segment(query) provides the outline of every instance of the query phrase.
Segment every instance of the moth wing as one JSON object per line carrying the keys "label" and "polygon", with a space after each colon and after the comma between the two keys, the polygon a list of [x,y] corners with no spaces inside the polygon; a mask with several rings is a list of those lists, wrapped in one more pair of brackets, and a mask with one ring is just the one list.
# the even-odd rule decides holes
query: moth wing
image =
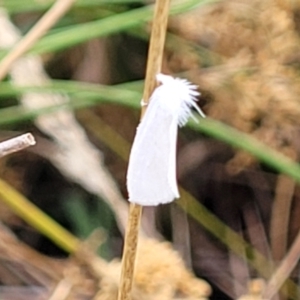
{"label": "moth wing", "polygon": [[160,106],[158,101],[154,102],[152,101],[149,106],[144,117],[137,129],[137,131],[131,151],[127,175],[127,185],[129,196],[129,201],[145,206],[152,206],[170,202],[179,197],[176,179],[176,158],[177,120],[174,116]]}

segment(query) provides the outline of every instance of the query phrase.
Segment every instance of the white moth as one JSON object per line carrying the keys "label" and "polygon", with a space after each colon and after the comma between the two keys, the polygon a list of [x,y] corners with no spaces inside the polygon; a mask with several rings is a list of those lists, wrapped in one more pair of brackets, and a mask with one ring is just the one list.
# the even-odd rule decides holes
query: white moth
{"label": "white moth", "polygon": [[198,111],[201,116],[205,117],[203,113],[195,103],[196,97],[200,94],[196,91],[197,87],[184,79],[174,78],[168,75],[158,74],[155,79],[162,84],[155,89],[150,99],[150,103],[142,120],[137,129],[137,131],[130,154],[127,176],[127,185],[129,196],[129,201],[144,206],[155,206],[159,204],[169,203],[175,198],[179,198],[179,194],[176,179],[176,149],[178,125],[182,126],[186,124],[188,120],[192,115],[191,108],[193,107]]}

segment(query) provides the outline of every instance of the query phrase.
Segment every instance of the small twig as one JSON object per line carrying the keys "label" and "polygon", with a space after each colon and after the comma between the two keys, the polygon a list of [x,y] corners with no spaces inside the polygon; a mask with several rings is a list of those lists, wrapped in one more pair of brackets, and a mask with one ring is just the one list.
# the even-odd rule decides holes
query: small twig
{"label": "small twig", "polygon": [[[143,97],[143,100],[146,105],[149,101],[150,96],[156,85],[156,76],[161,70],[167,25],[170,4],[170,0],[157,0],[153,19],[149,50],[147,67]],[[139,229],[142,210],[142,206],[132,203],[130,205],[129,219],[125,235],[120,284],[118,296],[118,300],[130,300],[134,273],[134,269],[137,249]],[[146,111],[146,106],[142,106],[141,119]]]}
{"label": "small twig", "polygon": [[66,13],[76,0],[58,0],[43,16],[27,34],[17,43],[14,47],[3,59],[0,63],[0,81],[4,78],[8,72],[12,64],[20,57],[41,37]]}
{"label": "small twig", "polygon": [[8,140],[0,143],[0,157],[6,156],[7,155],[24,149],[36,143],[34,138],[32,134],[31,133],[27,133],[22,135]]}

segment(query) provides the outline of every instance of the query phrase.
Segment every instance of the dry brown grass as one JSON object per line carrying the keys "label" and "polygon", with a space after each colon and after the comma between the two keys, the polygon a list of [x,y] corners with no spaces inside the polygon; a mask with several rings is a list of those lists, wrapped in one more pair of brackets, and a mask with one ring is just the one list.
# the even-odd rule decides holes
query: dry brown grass
{"label": "dry brown grass", "polygon": [[[198,46],[205,47],[206,57],[199,55],[199,49],[195,48],[191,51],[170,51],[169,59],[165,64],[174,72],[188,72],[189,76],[205,91],[204,97],[209,96],[205,109],[209,116],[225,122],[245,132],[253,135],[270,146],[295,159],[299,159],[300,145],[296,138],[298,134],[300,122],[299,115],[300,111],[299,98],[300,89],[299,66],[299,52],[300,48],[299,29],[299,3],[295,1],[274,1],[270,0],[238,1],[224,1],[204,10],[194,11],[187,15],[176,17],[170,25],[173,30]],[[254,162],[247,155],[240,153],[231,162],[231,166],[239,169]]]}

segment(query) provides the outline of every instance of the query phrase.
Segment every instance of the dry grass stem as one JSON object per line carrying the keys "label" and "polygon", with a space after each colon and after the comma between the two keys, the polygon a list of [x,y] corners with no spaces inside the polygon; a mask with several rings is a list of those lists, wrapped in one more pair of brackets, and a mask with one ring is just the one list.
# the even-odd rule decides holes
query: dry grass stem
{"label": "dry grass stem", "polygon": [[123,254],[122,266],[119,291],[118,300],[131,300],[131,294],[136,256],[138,241],[139,228],[142,210],[142,206],[132,203],[130,206],[128,225],[126,229],[126,233]]}
{"label": "dry grass stem", "polygon": [[0,157],[6,156],[7,155],[24,149],[35,144],[36,142],[32,134],[31,133],[27,133],[22,135],[8,140],[0,143]]}
{"label": "dry grass stem", "polygon": [[279,175],[276,186],[275,197],[273,205],[271,222],[270,231],[270,238],[272,254],[273,258],[275,262],[279,261],[283,259],[286,253],[288,246],[287,247],[288,239],[288,233],[290,218],[292,203],[296,185],[294,181],[290,178],[283,175]]}
{"label": "dry grass stem", "polygon": [[[170,4],[170,0],[157,0],[156,2],[149,48],[145,84],[143,96],[143,101],[148,104],[150,96],[154,89],[156,84],[156,74],[160,73],[161,69],[167,25]],[[133,280],[135,262],[138,242],[138,237],[142,207],[136,204],[131,203],[128,223],[125,236],[120,283],[118,296],[118,300],[127,300],[131,299],[131,292]],[[141,119],[146,111],[146,106],[142,106]]]}
{"label": "dry grass stem", "polygon": [[[57,112],[41,116],[35,119],[36,126],[53,140],[53,149],[43,153],[64,175],[81,185],[88,191],[104,199],[113,210],[115,214],[121,232],[125,231],[125,226],[128,215],[127,206],[115,183],[113,178],[105,167],[102,157],[102,153],[91,143],[83,129],[75,118],[73,112],[68,109],[63,109]],[[28,56],[18,59],[13,65],[10,72],[12,82],[16,85],[22,86],[35,85],[47,85],[49,82],[49,77],[45,72],[40,58],[36,56]],[[58,94],[44,94],[26,93],[19,99],[24,109],[33,110],[41,108],[50,107],[59,103],[68,103],[69,98]],[[0,9],[0,48],[6,48],[11,47],[16,44],[21,37],[20,33],[17,29],[10,21],[6,12]]]}
{"label": "dry grass stem", "polygon": [[263,299],[272,299],[281,288],[284,283],[289,277],[291,273],[297,264],[299,260],[300,256],[300,233],[299,233],[296,238],[292,246],[287,254],[267,284],[267,286],[263,294]]}
{"label": "dry grass stem", "polygon": [[63,300],[67,299],[67,298],[70,294],[70,293],[72,286],[68,280],[66,279],[64,279],[59,282],[51,296],[50,296],[48,300]]}
{"label": "dry grass stem", "polygon": [[49,30],[62,16],[68,11],[75,1],[76,0],[58,0],[36,24],[14,47],[2,60],[0,63],[0,81],[7,75],[12,64],[19,58],[27,51],[29,50],[31,46]]}
{"label": "dry grass stem", "polygon": [[[156,85],[156,81],[155,77],[161,70],[166,33],[168,18],[169,8],[170,4],[170,0],[157,0],[153,21],[148,54],[147,68],[146,71],[145,84],[143,96],[143,102],[148,103],[150,97]],[[142,117],[147,107],[142,105]]]}

